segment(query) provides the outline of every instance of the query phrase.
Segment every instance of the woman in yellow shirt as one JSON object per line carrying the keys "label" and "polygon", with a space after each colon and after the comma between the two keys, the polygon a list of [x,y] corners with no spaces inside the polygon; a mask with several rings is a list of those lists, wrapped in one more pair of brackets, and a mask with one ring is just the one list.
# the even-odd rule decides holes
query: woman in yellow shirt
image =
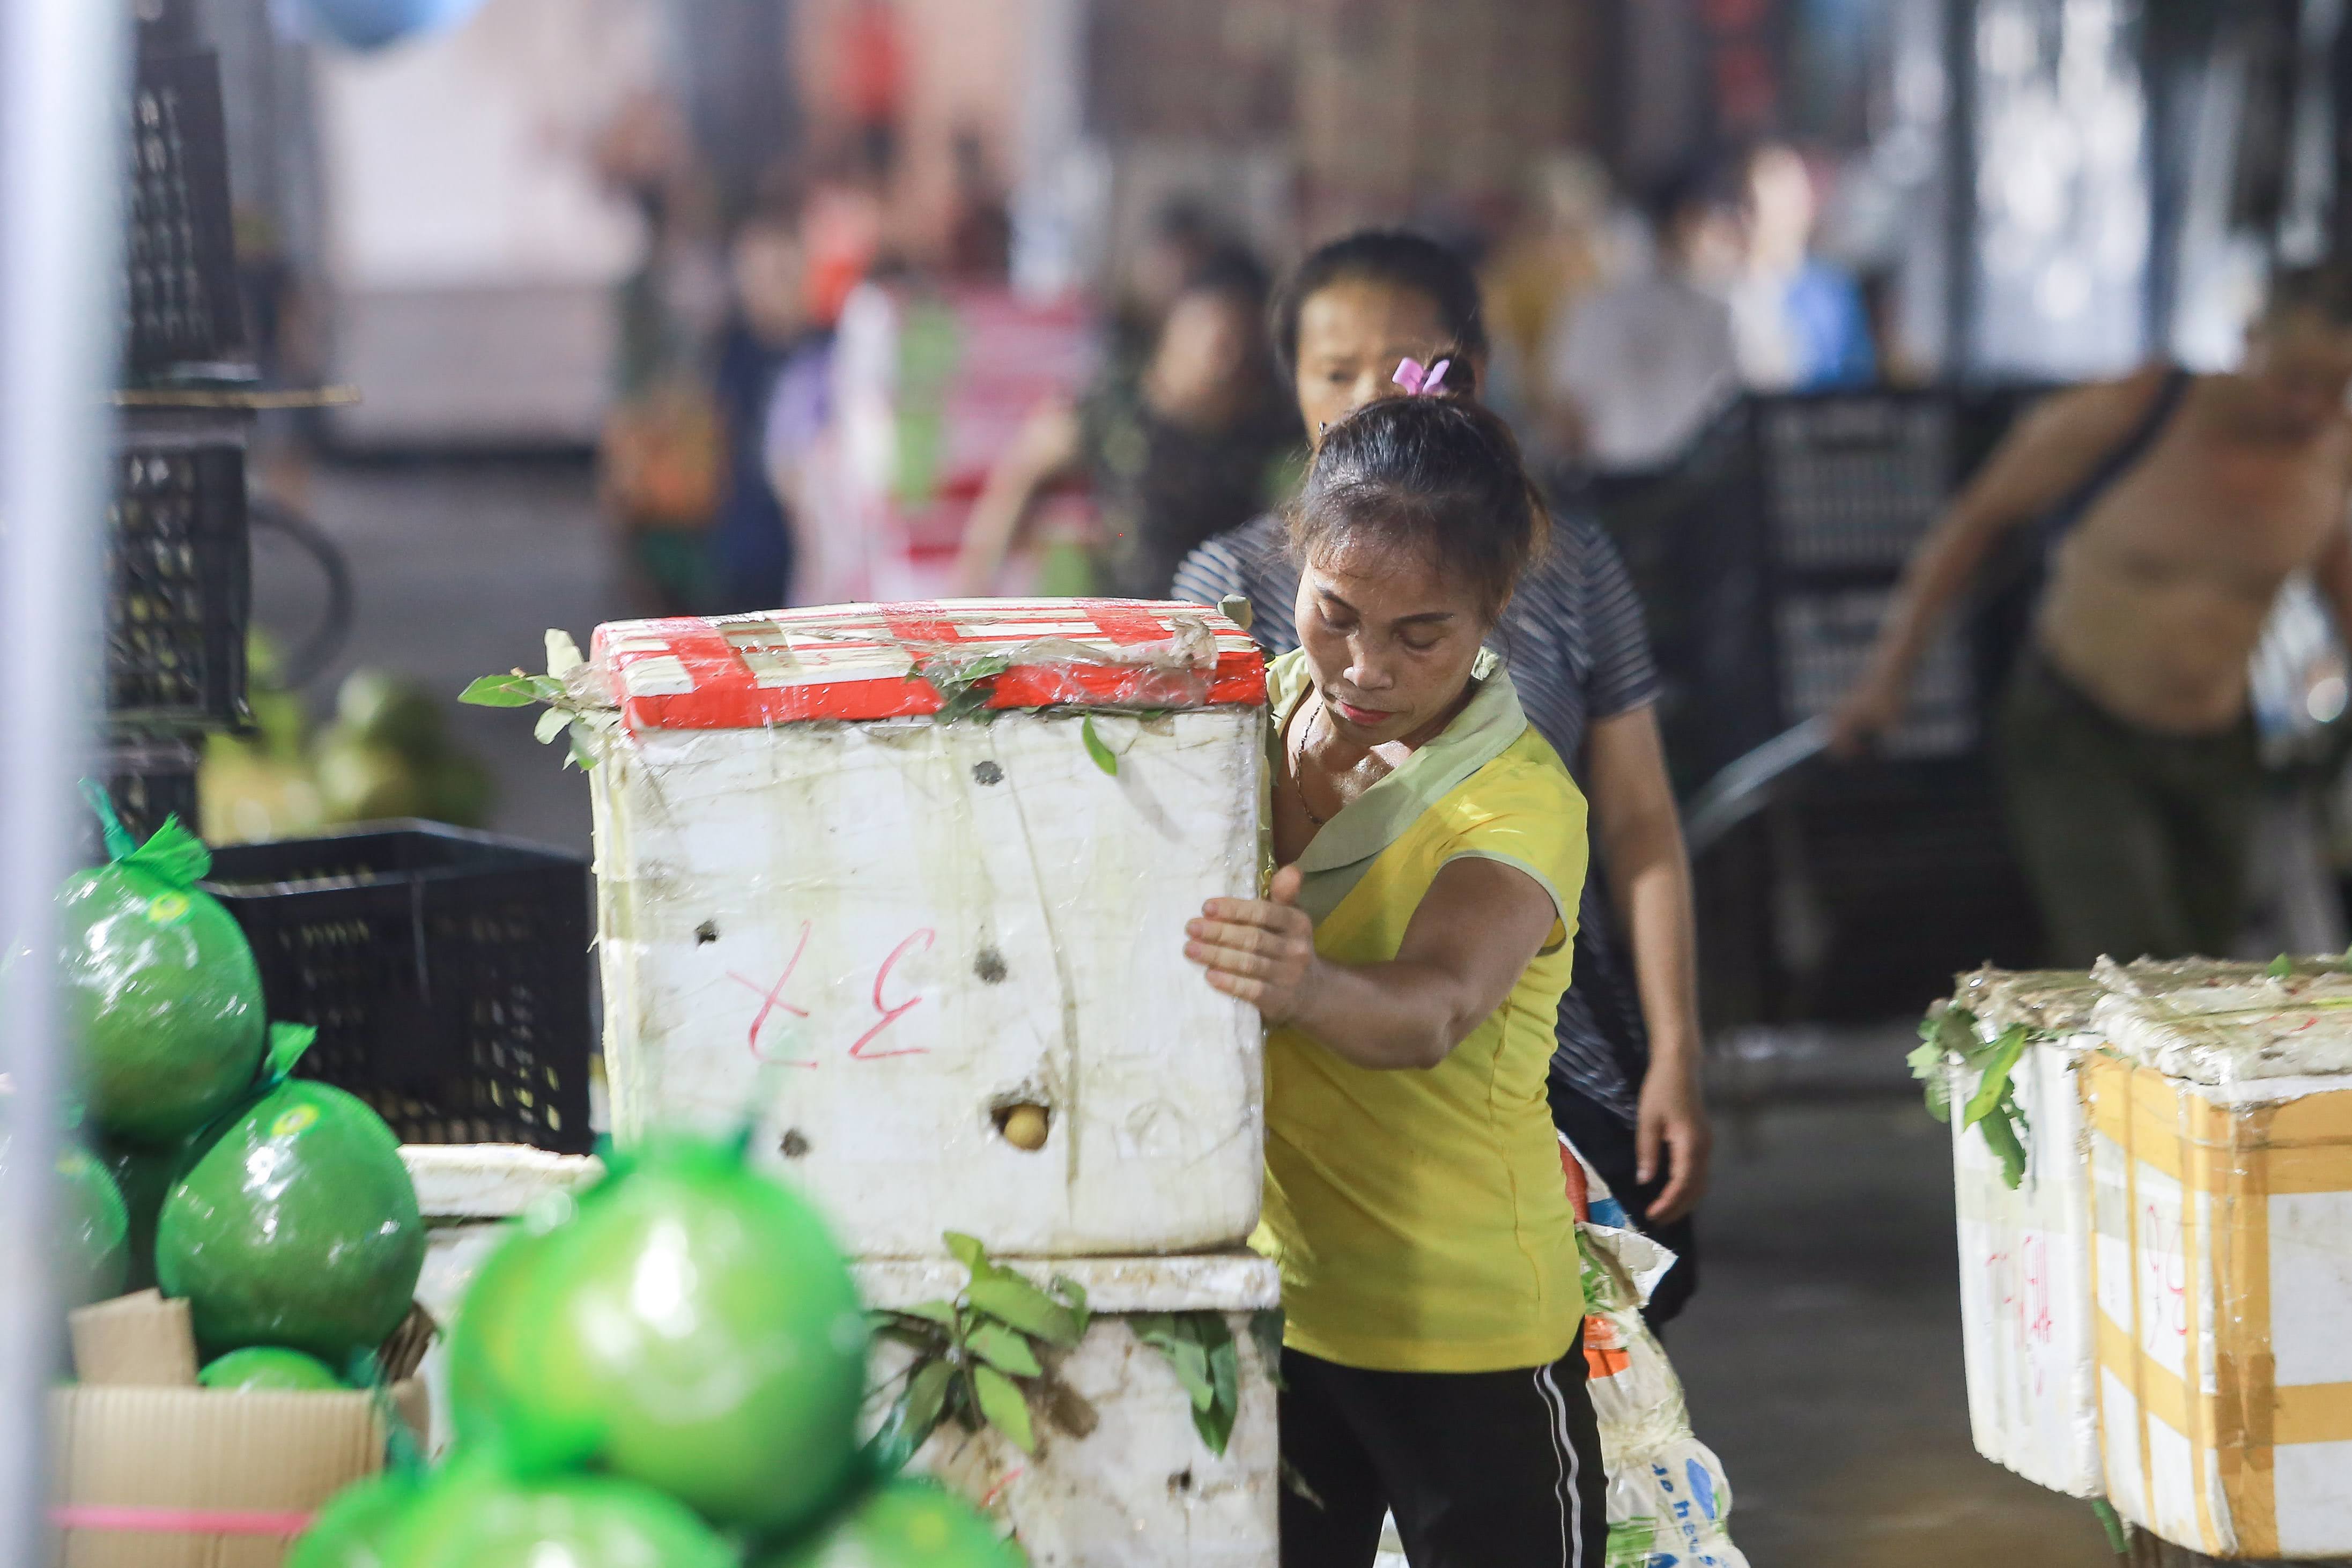
{"label": "woman in yellow shirt", "polygon": [[1188,927],[1187,952],[1217,988],[1255,1005],[1269,1023],[1265,1217],[1254,1244],[1281,1265],[1286,1305],[1282,1450],[1295,1482],[1281,1498],[1283,1568],[1369,1568],[1385,1510],[1393,1512],[1414,1568],[1600,1567],[1605,1552],[1604,1474],[1584,1378],[1580,1254],[1544,1087],[1586,858],[1585,804],[1558,756],[1527,721],[1502,663],[1483,647],[1546,527],[1507,427],[1465,397],[1423,395],[1370,403],[1326,431],[1291,526],[1303,570],[1297,609],[1302,647],[1270,667],[1276,875],[1265,900],[1213,900]]}

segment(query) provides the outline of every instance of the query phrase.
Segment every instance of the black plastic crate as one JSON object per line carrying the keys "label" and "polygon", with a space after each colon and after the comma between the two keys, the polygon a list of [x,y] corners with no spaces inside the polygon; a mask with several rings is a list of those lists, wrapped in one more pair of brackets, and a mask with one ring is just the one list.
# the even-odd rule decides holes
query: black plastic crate
{"label": "black plastic crate", "polygon": [[[1851,586],[1784,593],[1775,606],[1781,725],[1788,726],[1829,714],[1859,684],[1895,595],[1893,587]],[[1967,629],[1948,625],[1927,645],[1915,673],[1904,718],[1878,742],[1879,754],[1893,759],[1954,757],[1974,751],[1979,742],[1980,711]]]}
{"label": "black plastic crate", "polygon": [[134,379],[223,374],[247,351],[238,285],[218,57],[208,50],[143,53],[137,61],[132,100],[123,266],[124,359]]}
{"label": "black plastic crate", "polygon": [[356,1093],[380,1112],[404,1142],[513,1142],[569,1153],[590,1151],[590,883],[585,858],[518,841],[416,822],[389,822],[323,837],[220,847],[205,885],[238,920],[255,951],[271,1017],[316,1026],[320,1034],[298,1070]]}
{"label": "black plastic crate", "polygon": [[1783,573],[1891,573],[1897,570],[1950,496],[1958,473],[1959,412],[1952,397],[1938,393],[1868,393],[1785,395],[1755,399],[1756,479],[1777,564]]}
{"label": "black plastic crate", "polygon": [[245,416],[146,413],[126,416],[119,431],[108,533],[106,710],[116,724],[151,730],[182,730],[234,726],[247,721],[247,640],[250,616],[249,531],[245,484]]}
{"label": "black plastic crate", "polygon": [[[196,747],[183,739],[141,739],[120,740],[108,746],[104,756],[104,784],[119,820],[134,839],[142,842],[173,816],[192,833],[200,832],[198,783],[200,754]],[[94,822],[88,845],[93,865],[106,858]]]}

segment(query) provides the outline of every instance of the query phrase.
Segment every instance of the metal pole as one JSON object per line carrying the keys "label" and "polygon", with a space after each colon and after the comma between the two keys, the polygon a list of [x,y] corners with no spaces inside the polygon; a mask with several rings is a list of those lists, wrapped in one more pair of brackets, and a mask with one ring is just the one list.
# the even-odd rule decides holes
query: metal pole
{"label": "metal pole", "polygon": [[107,385],[115,362],[113,312],[117,283],[125,7],[113,0],[6,0],[0,4],[0,669],[9,673],[0,710],[0,940],[27,953],[0,993],[0,1059],[13,1088],[0,1113],[11,1140],[0,1192],[0,1568],[46,1565],[46,1407],[61,1341],[48,1258],[54,1158],[68,1067],[47,953],[54,949],[54,889],[69,868],[76,834],[74,786],[92,726]]}

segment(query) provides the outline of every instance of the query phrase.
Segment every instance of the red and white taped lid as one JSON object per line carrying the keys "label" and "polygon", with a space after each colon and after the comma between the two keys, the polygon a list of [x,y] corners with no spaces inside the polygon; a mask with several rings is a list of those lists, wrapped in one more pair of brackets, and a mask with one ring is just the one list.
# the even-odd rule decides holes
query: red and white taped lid
{"label": "red and white taped lid", "polygon": [[951,691],[977,685],[994,710],[1056,706],[1172,708],[1262,704],[1265,699],[1265,658],[1246,632],[1218,612],[1189,604],[1103,599],[976,599],[824,606],[715,618],[677,617],[606,624],[595,632],[590,661],[604,673],[628,730],[735,729],[807,721],[863,721],[937,714]]}

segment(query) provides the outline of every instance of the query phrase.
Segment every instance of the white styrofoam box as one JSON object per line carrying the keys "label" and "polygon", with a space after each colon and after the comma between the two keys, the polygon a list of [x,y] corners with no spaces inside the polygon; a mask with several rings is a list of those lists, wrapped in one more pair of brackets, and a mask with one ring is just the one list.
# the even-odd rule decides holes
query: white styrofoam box
{"label": "white styrofoam box", "polygon": [[[661,1123],[717,1130],[755,1121],[755,1156],[800,1183],[858,1257],[940,1256],[948,1229],[976,1235],[994,1252],[1040,1257],[1211,1250],[1244,1240],[1258,1216],[1262,1137],[1262,1027],[1254,1011],[1211,989],[1182,953],[1183,926],[1210,897],[1253,895],[1261,867],[1262,709],[1231,698],[1150,715],[1011,709],[986,723],[921,717],[673,728],[657,705],[713,691],[707,667],[657,651],[668,622],[600,630],[597,646],[627,698],[594,778],[607,1080],[615,1134],[624,1141]],[[725,622],[709,622],[748,663],[742,702],[795,700],[827,684],[900,689],[919,656],[872,631],[884,610],[833,613],[869,640],[850,649],[795,621],[754,650]],[[1207,611],[1059,605],[1045,629],[1066,648],[1077,616],[1121,613],[1216,623],[1215,658],[1247,637]],[[1021,1102],[1044,1107],[1050,1121],[1042,1149],[1019,1148],[1001,1131],[1004,1111]],[[929,607],[974,626],[993,601]]]}
{"label": "white styrofoam box", "polygon": [[[2096,1376],[2095,1321],[2091,1300],[2091,1204],[2075,1065],[2095,1037],[2078,1035],[2028,1045],[2010,1078],[2029,1123],[2027,1172],[2020,1188],[2010,1189],[1979,1131],[1953,1118],[1952,1131],[1963,1341],[1972,1432],[1979,1453],[2045,1488],[2084,1499],[2103,1495]],[[1956,1103],[1973,1086],[1955,1085]]]}
{"label": "white styrofoam box", "polygon": [[[2014,1026],[2034,1033],[2010,1077],[2028,1121],[2027,1168],[2020,1188],[2010,1189],[1980,1131],[1951,1119],[1964,1354],[1972,1432],[1978,1452],[2045,1488],[2086,1499],[2103,1494],[2095,1317],[2091,1298],[2091,1206],[2076,1068],[2082,1054],[2100,1045],[2089,1021],[2105,986],[2081,972],[2008,972],[1987,968],[1963,977],[1951,1005],[1975,1015],[1979,1039],[1990,1043]],[[1956,1107],[1974,1092],[1975,1080],[1955,1075],[1949,1089]]]}
{"label": "white styrofoam box", "polygon": [[[1094,1410],[1094,1429],[1080,1437],[1038,1419],[1039,1452],[1025,1456],[992,1430],[971,1433],[944,1423],[911,1464],[992,1510],[1012,1526],[1032,1568],[1264,1568],[1276,1560],[1279,1471],[1276,1390],[1249,1329],[1252,1315],[1279,1304],[1279,1279],[1272,1263],[1245,1252],[1190,1257],[1056,1259],[1047,1264],[1000,1258],[1043,1285],[1058,1273],[1085,1288],[1094,1317],[1079,1344],[1058,1360],[1055,1375]],[[1224,1313],[1240,1348],[1240,1409],[1224,1456],[1212,1455],[1193,1427],[1189,1397],[1160,1351],[1136,1340],[1123,1314],[1205,1310]],[[943,1260],[866,1261],[855,1267],[868,1306],[888,1310],[955,1296],[966,1278],[960,1267]],[[886,1394],[913,1352],[886,1339],[876,1345],[875,1386]],[[869,1417],[877,1420],[887,1401],[878,1397]]]}
{"label": "white styrofoam box", "polygon": [[445,1346],[446,1331],[473,1277],[503,1237],[503,1223],[550,1193],[579,1191],[603,1177],[603,1163],[591,1156],[556,1154],[517,1144],[410,1145],[401,1149],[427,1227],[426,1255],[415,1297],[446,1332],[429,1347],[419,1373],[428,1391],[431,1419],[427,1447],[437,1454],[450,1440]]}

